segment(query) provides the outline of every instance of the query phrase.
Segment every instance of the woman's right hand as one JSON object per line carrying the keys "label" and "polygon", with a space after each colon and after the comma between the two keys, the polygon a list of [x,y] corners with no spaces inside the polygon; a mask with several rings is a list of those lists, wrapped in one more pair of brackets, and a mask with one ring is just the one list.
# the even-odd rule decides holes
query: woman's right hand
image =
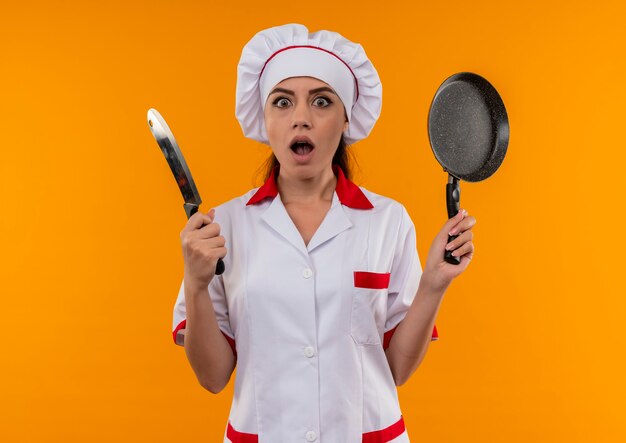
{"label": "woman's right hand", "polygon": [[199,211],[192,215],[187,222],[180,234],[184,261],[184,280],[186,285],[192,285],[199,288],[208,286],[214,276],[218,259],[226,256],[228,250],[224,247],[225,243],[225,238],[220,235],[220,228],[219,224],[213,222],[215,213],[215,209],[211,209],[206,215]]}

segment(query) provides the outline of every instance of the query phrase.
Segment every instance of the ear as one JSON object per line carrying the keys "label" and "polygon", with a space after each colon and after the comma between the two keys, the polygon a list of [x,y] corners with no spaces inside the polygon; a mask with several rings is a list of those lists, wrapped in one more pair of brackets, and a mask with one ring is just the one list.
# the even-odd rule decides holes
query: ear
{"label": "ear", "polygon": [[349,125],[349,122],[346,120],[344,124],[343,131],[344,132],[348,129]]}

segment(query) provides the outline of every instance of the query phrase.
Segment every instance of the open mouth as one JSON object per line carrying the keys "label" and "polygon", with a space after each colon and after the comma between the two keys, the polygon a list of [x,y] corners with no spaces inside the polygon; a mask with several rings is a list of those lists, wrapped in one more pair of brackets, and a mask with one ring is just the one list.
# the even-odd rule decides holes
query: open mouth
{"label": "open mouth", "polygon": [[305,156],[311,153],[314,149],[314,145],[308,137],[304,136],[296,136],[292,141],[290,148],[296,155],[301,156]]}
{"label": "open mouth", "polygon": [[296,142],[291,145],[291,150],[295,153],[299,155],[306,155],[310,153],[314,148],[310,143],[306,142]]}

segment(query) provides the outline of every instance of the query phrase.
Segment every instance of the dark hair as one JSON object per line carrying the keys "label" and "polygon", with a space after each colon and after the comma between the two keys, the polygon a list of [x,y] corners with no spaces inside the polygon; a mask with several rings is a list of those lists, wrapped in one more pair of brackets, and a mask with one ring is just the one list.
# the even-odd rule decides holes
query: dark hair
{"label": "dark hair", "polygon": [[[338,165],[342,170],[345,176],[348,180],[352,180],[352,165],[354,158],[351,151],[345,141],[343,134],[342,134],[336,151],[332,161],[333,165]],[[279,163],[273,152],[270,157],[264,162],[260,169],[263,170],[263,182],[267,181],[271,175],[272,171]]]}

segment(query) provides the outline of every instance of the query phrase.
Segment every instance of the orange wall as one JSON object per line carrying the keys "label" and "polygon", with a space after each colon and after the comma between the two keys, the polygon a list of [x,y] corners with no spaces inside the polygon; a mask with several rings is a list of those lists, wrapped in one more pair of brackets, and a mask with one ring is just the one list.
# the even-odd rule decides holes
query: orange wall
{"label": "orange wall", "polygon": [[0,289],[5,337],[0,355],[0,442],[124,442],[221,441],[232,395],[233,382],[218,396],[200,388],[181,348],[174,345],[170,334],[172,309],[184,270],[178,235],[186,221],[179,192],[145,121],[147,108],[155,107],[165,116],[182,147],[204,201],[203,212],[258,185],[254,173],[268,152],[264,146],[244,138],[234,115],[236,67],[243,45],[261,28],[299,21],[311,30],[332,29],[364,45],[384,84],[384,112],[369,138],[354,146],[361,169],[356,182],[404,203],[416,224],[420,257],[424,263],[431,240],[445,221],[445,176],[430,150],[426,129],[428,105],[441,81],[457,71],[474,71],[490,79],[504,98],[512,125],[509,152],[498,173],[484,182],[462,184],[462,206],[477,218],[474,261],[447,291],[437,322],[441,340],[432,344],[423,365],[399,391],[411,441],[466,442],[609,442],[626,440],[624,401],[626,394],[624,312],[624,195],[625,9],[624,1],[431,2],[423,4],[345,0],[297,3],[136,1],[82,2],[4,1],[0,7],[1,248]]}

